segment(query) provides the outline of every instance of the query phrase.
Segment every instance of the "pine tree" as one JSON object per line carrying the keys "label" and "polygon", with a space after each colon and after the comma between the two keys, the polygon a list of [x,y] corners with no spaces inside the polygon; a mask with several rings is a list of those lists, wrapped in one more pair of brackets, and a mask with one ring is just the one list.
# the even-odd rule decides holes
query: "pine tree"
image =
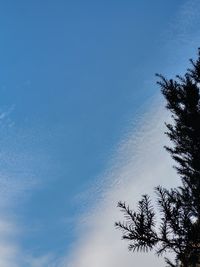
{"label": "pine tree", "polygon": [[174,264],[169,259],[165,258],[167,265],[173,267],[178,266],[187,267],[191,266],[194,267],[200,265],[200,48],[198,52],[198,57],[196,61],[190,60],[192,67],[186,71],[184,77],[176,76],[176,79],[167,79],[161,75],[156,75],[159,79],[158,83],[165,98],[167,103],[166,107],[172,114],[173,124],[166,123],[167,130],[166,134],[173,143],[172,147],[165,147],[176,163],[175,167],[181,180],[181,186],[177,188],[173,188],[169,190],[160,186],[155,189],[160,215],[160,225],[156,225],[156,216],[149,196],[144,195],[138,205],[138,211],[132,211],[126,203],[119,202],[118,207],[125,213],[125,222],[116,222],[116,227],[123,231],[123,239],[129,240],[129,249],[133,251],[140,251],[138,250],[148,251],[154,249],[158,255],[168,252],[174,252],[176,256]]}

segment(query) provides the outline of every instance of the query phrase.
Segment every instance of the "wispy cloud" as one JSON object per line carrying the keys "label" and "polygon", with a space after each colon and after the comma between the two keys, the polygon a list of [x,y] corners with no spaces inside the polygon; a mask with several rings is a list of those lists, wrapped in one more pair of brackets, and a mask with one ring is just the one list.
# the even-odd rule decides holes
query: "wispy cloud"
{"label": "wispy cloud", "polygon": [[141,255],[137,254],[133,255],[127,251],[127,244],[121,241],[120,234],[114,227],[114,222],[120,219],[121,215],[116,205],[119,200],[123,200],[133,204],[140,198],[140,195],[146,192],[152,194],[154,186],[161,183],[176,184],[175,172],[171,167],[170,158],[162,147],[167,141],[163,133],[164,121],[168,116],[160,104],[160,100],[155,100],[148,112],[139,119],[139,124],[135,127],[127,134],[119,145],[110,162],[110,166],[106,172],[100,177],[96,186],[90,191],[91,199],[95,200],[95,204],[90,208],[90,212],[84,215],[79,221],[78,233],[80,238],[75,243],[70,258],[64,259],[57,259],[55,255],[49,254],[38,257],[29,254],[20,247],[19,239],[23,231],[15,219],[9,213],[7,214],[5,207],[12,207],[12,202],[22,194],[33,186],[31,180],[15,179],[11,179],[12,175],[8,173],[6,178],[5,171],[0,178],[0,189],[1,193],[4,197],[4,204],[0,208],[0,250],[0,266],[9,267],[20,267],[24,266],[37,267],[86,267],[90,266],[101,267],[110,267],[133,266],[133,263],[143,265],[147,263],[153,266],[161,266],[161,261],[152,254]]}
{"label": "wispy cloud", "polygon": [[[163,146],[167,141],[164,135],[164,125],[163,121],[168,118],[167,113],[160,106],[160,101],[156,101],[153,106],[143,118],[139,127],[131,132],[120,145],[113,160],[114,163],[102,178],[103,182],[101,186],[102,193],[100,201],[94,205],[89,214],[84,215],[84,219],[80,222],[79,234],[80,238],[74,247],[71,259],[67,261],[66,266],[73,267],[86,267],[90,266],[101,267],[119,267],[124,266],[131,267],[134,265],[147,266],[162,266],[162,261],[151,254],[132,254],[127,251],[127,244],[120,240],[120,232],[114,228],[114,222],[122,219],[119,210],[117,210],[116,205],[119,200],[126,201],[134,206],[141,194],[148,193],[152,195],[154,187],[159,184],[167,186],[173,186],[177,184],[177,179],[174,171],[171,167],[172,163],[168,154],[164,151]],[[95,192],[92,193],[95,197]]]}
{"label": "wispy cloud", "polygon": [[188,59],[196,56],[197,50],[199,46],[200,42],[200,27],[199,29],[200,21],[199,13],[200,11],[200,2],[197,0],[187,0],[180,4],[180,6],[175,15],[173,19],[169,22],[169,26],[163,30],[163,46],[167,53],[167,57],[166,62],[168,67],[169,73],[174,75],[174,72],[180,74],[185,71],[188,63]]}
{"label": "wispy cloud", "polygon": [[21,236],[24,235],[24,230],[20,224],[19,216],[15,213],[20,205],[23,204],[30,192],[34,189],[37,184],[37,177],[32,165],[34,165],[32,151],[25,149],[22,151],[20,143],[25,139],[21,137],[21,133],[17,127],[9,127],[15,125],[11,118],[11,114],[14,109],[14,106],[5,110],[0,110],[0,144],[1,148],[0,155],[0,266],[5,267],[20,267],[24,266],[37,267],[48,266],[44,264],[47,262],[47,256],[35,259],[26,255],[28,254],[22,248],[19,241]]}

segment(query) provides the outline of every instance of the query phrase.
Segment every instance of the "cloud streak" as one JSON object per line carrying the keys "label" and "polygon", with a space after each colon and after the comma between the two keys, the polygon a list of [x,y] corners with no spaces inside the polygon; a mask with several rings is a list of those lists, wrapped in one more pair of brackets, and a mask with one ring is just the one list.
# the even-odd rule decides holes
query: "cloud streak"
{"label": "cloud streak", "polygon": [[6,111],[0,111],[0,145],[1,149],[0,154],[0,194],[1,198],[0,205],[0,266],[5,267],[21,267],[25,266],[36,267],[49,266],[45,263],[52,261],[52,257],[48,255],[37,258],[27,255],[28,254],[21,246],[20,238],[25,234],[23,226],[21,224],[20,216],[17,212],[20,205],[22,205],[33,190],[39,184],[36,170],[34,170],[35,162],[34,158],[35,156],[32,150],[23,147],[29,142],[32,137],[28,131],[28,134],[23,132],[15,126],[11,118],[11,112],[13,111],[13,107],[12,107]]}
{"label": "cloud streak", "polygon": [[[119,267],[124,266],[128,267],[137,266],[164,266],[162,260],[155,257],[152,253],[148,254],[132,254],[127,251],[127,244],[119,238],[121,233],[114,228],[114,222],[122,218],[119,210],[117,210],[116,205],[119,200],[125,201],[134,207],[135,203],[140,199],[140,195],[146,193],[153,195],[153,189],[156,185],[161,184],[167,186],[174,186],[178,183],[175,172],[171,167],[172,163],[168,154],[164,151],[163,146],[168,142],[164,134],[164,120],[169,119],[167,114],[160,106],[160,100],[155,101],[148,114],[144,115],[141,125],[130,134],[120,145],[113,160],[114,164],[102,177],[103,182],[101,186],[102,191],[101,200],[91,209],[90,214],[84,215],[79,232],[80,239],[75,245],[70,261],[68,260],[66,264],[67,267],[87,267],[91,266],[100,267]],[[92,193],[95,197],[95,192]]]}

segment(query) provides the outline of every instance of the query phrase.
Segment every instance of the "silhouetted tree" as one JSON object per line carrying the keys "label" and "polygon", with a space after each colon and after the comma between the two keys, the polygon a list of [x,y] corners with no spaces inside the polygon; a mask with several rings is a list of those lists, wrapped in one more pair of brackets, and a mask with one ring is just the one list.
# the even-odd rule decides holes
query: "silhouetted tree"
{"label": "silhouetted tree", "polygon": [[161,75],[157,75],[159,79],[158,83],[167,102],[166,108],[172,113],[173,124],[166,123],[167,130],[166,134],[173,143],[173,147],[165,147],[172,157],[176,162],[176,170],[182,182],[180,187],[168,190],[159,186],[155,189],[160,213],[160,224],[156,225],[156,216],[150,198],[145,194],[140,202],[139,200],[137,211],[133,211],[124,202],[119,202],[118,207],[125,213],[125,222],[116,222],[116,227],[123,231],[123,239],[130,240],[129,249],[135,251],[141,250],[146,251],[154,249],[158,255],[168,251],[174,252],[176,256],[174,264],[169,259],[165,258],[169,267],[181,266],[185,267],[192,266],[197,266],[200,256],[200,90],[200,49],[199,49],[197,61],[190,60],[192,66],[183,77],[176,75],[176,79],[167,79]]}

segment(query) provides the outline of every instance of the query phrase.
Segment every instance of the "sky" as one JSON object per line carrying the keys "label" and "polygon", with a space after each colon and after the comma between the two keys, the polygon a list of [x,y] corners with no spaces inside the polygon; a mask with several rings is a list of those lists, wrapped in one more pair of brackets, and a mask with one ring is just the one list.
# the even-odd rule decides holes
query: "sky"
{"label": "sky", "polygon": [[168,187],[177,185],[179,181],[172,167],[173,163],[163,148],[168,141],[164,135],[164,121],[170,120],[169,115],[164,108],[165,104],[156,82],[155,73],[161,73],[171,78],[183,73],[189,66],[189,58],[195,58],[200,42],[200,4],[198,0],[189,0],[149,1],[145,0],[71,1],[57,0],[41,1],[9,0],[0,3],[0,149],[0,267],[125,267],[139,266],[165,267],[163,260],[152,254],[134,254],[127,251],[127,243],[121,240],[121,233],[114,228],[114,222],[120,219],[121,215],[116,206],[119,200],[124,200],[134,207],[141,194],[148,193],[153,196],[153,189],[158,183]]}

